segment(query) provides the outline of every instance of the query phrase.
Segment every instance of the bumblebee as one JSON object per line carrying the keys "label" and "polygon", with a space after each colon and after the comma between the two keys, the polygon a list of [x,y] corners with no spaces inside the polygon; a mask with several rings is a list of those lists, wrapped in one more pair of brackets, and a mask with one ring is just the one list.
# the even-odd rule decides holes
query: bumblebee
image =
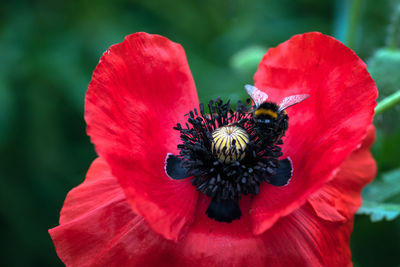
{"label": "bumblebee", "polygon": [[273,102],[267,101],[268,95],[252,85],[247,85],[244,87],[254,103],[252,115],[255,124],[254,128],[257,136],[264,142],[269,143],[275,143],[279,141],[288,128],[288,116],[285,110],[289,107],[298,103],[308,98],[309,94],[292,95],[283,99],[279,105]]}

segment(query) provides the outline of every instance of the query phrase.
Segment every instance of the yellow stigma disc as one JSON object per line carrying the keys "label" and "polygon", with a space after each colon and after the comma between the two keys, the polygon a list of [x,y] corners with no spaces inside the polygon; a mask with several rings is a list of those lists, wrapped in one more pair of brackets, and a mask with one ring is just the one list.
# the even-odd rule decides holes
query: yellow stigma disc
{"label": "yellow stigma disc", "polygon": [[224,126],[217,129],[212,133],[212,152],[217,156],[220,161],[224,163],[228,163],[242,160],[245,156],[245,150],[246,146],[249,141],[249,135],[245,130],[240,127],[236,126],[231,126],[227,125],[229,126]]}
{"label": "yellow stigma disc", "polygon": [[270,109],[258,108],[260,109],[257,109],[254,113],[255,117],[257,117],[263,115],[268,115],[274,118],[275,120],[278,116],[278,114],[272,110]]}

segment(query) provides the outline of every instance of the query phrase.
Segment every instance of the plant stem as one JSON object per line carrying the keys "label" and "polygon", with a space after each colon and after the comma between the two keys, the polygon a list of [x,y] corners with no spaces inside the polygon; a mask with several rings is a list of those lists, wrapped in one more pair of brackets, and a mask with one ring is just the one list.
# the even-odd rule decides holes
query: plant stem
{"label": "plant stem", "polygon": [[362,4],[363,0],[350,0],[348,1],[349,8],[347,20],[347,27],[344,41],[346,45],[352,49],[355,49],[356,41],[358,26],[360,20],[360,16],[362,7]]}
{"label": "plant stem", "polygon": [[392,22],[390,26],[388,36],[388,40],[387,47],[394,50],[398,48],[398,43],[400,35],[400,3],[396,8],[393,15],[392,20]]}
{"label": "plant stem", "polygon": [[375,109],[375,115],[378,115],[400,103],[400,90],[396,92],[379,102]]}

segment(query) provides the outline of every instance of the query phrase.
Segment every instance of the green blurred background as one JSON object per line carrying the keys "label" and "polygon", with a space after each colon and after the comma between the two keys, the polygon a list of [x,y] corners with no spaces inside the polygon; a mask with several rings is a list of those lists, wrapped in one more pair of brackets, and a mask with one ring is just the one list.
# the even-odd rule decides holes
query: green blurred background
{"label": "green blurred background", "polygon": [[[244,98],[243,84],[250,83],[260,57],[268,48],[286,40],[296,33],[319,31],[336,37],[355,50],[358,55],[368,63],[368,67],[377,83],[383,97],[399,89],[400,79],[400,57],[397,48],[398,35],[396,9],[398,5],[397,1],[352,0],[325,1],[315,0],[253,0],[208,0],[130,1],[126,0],[70,1],[1,1],[0,12],[0,236],[0,266],[63,266],[57,257],[47,230],[58,224],[59,210],[68,191],[81,182],[90,163],[95,157],[94,149],[86,135],[83,114],[84,96],[93,71],[102,53],[111,45],[122,41],[125,35],[139,31],[161,34],[184,45],[201,101],[221,96],[228,96],[234,101]],[[400,266],[400,217],[391,219],[370,221],[368,215],[357,215],[352,240],[353,259],[356,266]],[[376,117],[379,137],[373,151],[379,164],[378,191],[385,181],[380,175],[399,168],[400,136],[399,107]],[[392,203],[400,203],[398,192],[388,200]]]}

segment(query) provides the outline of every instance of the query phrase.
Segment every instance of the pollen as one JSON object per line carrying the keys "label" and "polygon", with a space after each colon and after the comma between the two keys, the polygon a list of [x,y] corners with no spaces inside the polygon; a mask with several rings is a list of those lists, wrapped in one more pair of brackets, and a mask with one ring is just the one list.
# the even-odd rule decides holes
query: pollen
{"label": "pollen", "polygon": [[245,156],[245,150],[247,145],[249,141],[249,136],[247,132],[242,128],[237,126],[228,125],[219,128],[215,130],[212,134],[212,145],[211,150],[222,163],[229,163],[242,160]]}

